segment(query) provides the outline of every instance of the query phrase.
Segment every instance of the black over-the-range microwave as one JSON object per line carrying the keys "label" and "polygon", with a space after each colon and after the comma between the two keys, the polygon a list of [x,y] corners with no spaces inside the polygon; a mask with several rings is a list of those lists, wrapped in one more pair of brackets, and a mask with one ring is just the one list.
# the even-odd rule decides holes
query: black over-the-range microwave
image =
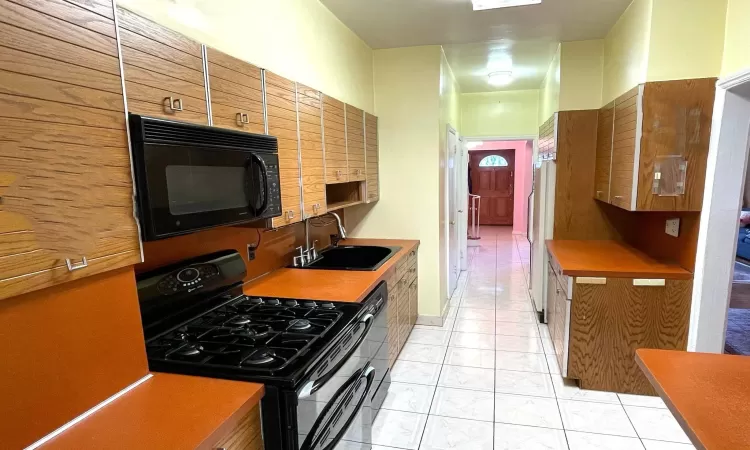
{"label": "black over-the-range microwave", "polygon": [[157,240],[218,226],[245,223],[281,215],[278,143],[275,137],[248,133],[130,114],[129,118],[139,220],[143,241]]}

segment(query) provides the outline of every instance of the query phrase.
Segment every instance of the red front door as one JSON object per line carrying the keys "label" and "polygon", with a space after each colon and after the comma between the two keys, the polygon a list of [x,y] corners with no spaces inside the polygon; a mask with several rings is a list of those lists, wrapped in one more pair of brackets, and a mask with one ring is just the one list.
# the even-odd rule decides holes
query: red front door
{"label": "red front door", "polygon": [[514,169],[514,150],[495,150],[493,151],[472,151],[470,160],[473,194],[481,196],[480,225],[513,225]]}

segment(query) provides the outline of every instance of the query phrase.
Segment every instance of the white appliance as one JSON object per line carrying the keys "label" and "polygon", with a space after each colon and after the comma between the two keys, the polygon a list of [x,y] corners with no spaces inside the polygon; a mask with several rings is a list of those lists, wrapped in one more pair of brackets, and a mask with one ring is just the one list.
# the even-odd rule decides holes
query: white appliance
{"label": "white appliance", "polygon": [[549,259],[546,247],[546,241],[553,238],[556,174],[556,162],[552,160],[545,160],[536,166],[534,177],[533,204],[531,239],[531,295],[538,313],[545,323],[547,322],[547,314],[546,295]]}

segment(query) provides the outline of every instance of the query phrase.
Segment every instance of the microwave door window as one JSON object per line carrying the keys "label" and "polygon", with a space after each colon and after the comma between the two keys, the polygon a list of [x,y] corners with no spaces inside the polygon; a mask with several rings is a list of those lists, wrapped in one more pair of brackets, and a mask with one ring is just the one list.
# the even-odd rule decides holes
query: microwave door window
{"label": "microwave door window", "polygon": [[168,165],[165,170],[169,211],[171,215],[177,216],[243,208],[247,208],[250,202],[245,178],[247,174],[245,167],[200,166],[184,165]]}

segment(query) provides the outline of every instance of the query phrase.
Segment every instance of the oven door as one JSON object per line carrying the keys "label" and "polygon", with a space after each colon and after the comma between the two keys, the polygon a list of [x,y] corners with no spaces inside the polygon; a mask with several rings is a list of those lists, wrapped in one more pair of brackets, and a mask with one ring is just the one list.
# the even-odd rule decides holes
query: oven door
{"label": "oven door", "polygon": [[[297,418],[299,426],[299,450],[333,450],[343,440],[344,436],[354,430],[363,442],[371,442],[370,395],[376,377],[375,368],[368,363],[360,367],[342,383],[326,387],[330,389],[336,388],[327,402],[319,402],[320,398],[319,393],[316,399],[302,399],[298,406]],[[328,383],[337,383],[335,378]],[[366,448],[370,448],[370,444],[365,444]]]}
{"label": "oven door", "polygon": [[138,199],[145,240],[154,240],[215,226],[251,221],[263,217],[269,206],[269,196],[276,193],[269,190],[269,166],[273,169],[278,167],[278,155],[226,149],[192,146],[154,144],[144,144],[138,179]]}

